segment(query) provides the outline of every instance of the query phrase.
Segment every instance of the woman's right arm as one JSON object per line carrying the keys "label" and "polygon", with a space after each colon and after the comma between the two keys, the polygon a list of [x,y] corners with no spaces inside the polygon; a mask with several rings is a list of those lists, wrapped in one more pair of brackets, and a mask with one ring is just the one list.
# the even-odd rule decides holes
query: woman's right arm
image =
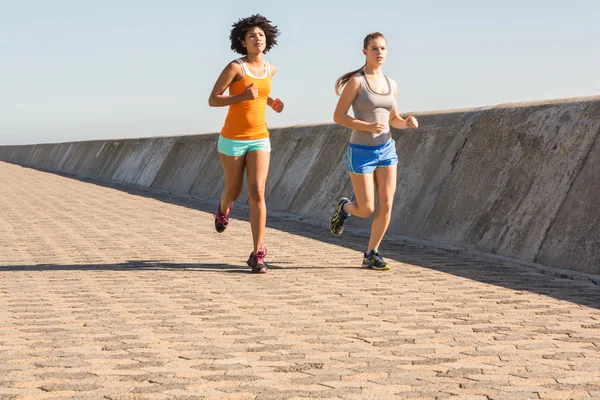
{"label": "woman's right arm", "polygon": [[385,125],[380,123],[369,123],[353,118],[348,115],[348,110],[359,92],[360,88],[360,79],[354,75],[346,84],[340,96],[334,114],[334,122],[335,122],[347,128],[359,131],[366,131],[376,133],[381,133],[385,129]]}
{"label": "woman's right arm", "polygon": [[234,61],[228,64],[224,69],[218,78],[208,99],[209,106],[214,107],[222,107],[227,106],[256,98],[258,94],[257,89],[253,87],[253,84],[249,85],[243,93],[237,95],[229,96],[223,94],[238,75],[242,74],[240,64]]}

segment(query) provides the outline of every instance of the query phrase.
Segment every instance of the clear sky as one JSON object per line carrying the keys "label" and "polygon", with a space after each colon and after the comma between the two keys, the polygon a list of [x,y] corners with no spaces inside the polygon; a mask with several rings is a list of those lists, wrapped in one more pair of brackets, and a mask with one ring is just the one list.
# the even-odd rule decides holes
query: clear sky
{"label": "clear sky", "polygon": [[279,68],[273,83],[272,97],[280,97],[285,103],[284,113],[268,112],[269,127],[311,123],[330,122],[337,99],[332,86],[339,75],[362,65],[364,58],[361,51],[363,36],[372,31],[380,31],[388,38],[388,58],[383,71],[398,82],[400,112],[476,107],[507,102],[600,95],[600,0],[505,0],[500,2],[479,0],[434,0],[423,2],[395,0],[362,1],[314,0],[290,1],[126,0],[83,1],[79,0],[0,0],[0,144],[32,143],[219,132],[227,109],[208,107],[207,98],[217,76],[235,54],[230,50],[228,37],[231,26],[238,18],[261,12],[282,30],[278,46],[265,56]]}

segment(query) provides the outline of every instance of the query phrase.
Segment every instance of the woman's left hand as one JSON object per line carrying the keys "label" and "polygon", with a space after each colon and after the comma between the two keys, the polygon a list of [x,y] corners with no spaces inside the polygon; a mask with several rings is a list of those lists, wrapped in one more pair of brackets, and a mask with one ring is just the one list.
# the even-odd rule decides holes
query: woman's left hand
{"label": "woman's left hand", "polygon": [[271,108],[278,113],[281,113],[284,107],[284,103],[278,98],[272,101]]}
{"label": "woman's left hand", "polygon": [[418,123],[417,119],[413,116],[410,116],[406,118],[407,127],[412,128],[416,128],[418,127]]}

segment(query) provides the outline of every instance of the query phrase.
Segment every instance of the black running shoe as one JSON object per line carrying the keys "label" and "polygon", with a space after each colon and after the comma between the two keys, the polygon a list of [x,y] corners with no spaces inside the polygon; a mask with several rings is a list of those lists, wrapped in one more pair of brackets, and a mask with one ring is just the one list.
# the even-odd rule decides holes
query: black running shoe
{"label": "black running shoe", "polygon": [[379,270],[383,271],[388,270],[391,268],[384,260],[383,258],[377,250],[372,250],[368,253],[365,252],[362,264],[363,267],[375,270]]}
{"label": "black running shoe", "polygon": [[330,220],[330,230],[334,236],[340,236],[342,233],[344,228],[343,227],[345,221],[348,217],[343,210],[344,205],[351,201],[347,198],[343,197],[337,202],[334,213]]}

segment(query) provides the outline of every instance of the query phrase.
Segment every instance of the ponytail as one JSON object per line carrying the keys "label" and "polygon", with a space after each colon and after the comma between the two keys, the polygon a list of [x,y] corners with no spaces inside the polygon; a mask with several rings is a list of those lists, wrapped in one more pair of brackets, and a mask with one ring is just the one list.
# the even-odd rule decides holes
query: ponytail
{"label": "ponytail", "polygon": [[363,66],[356,70],[347,73],[338,78],[335,85],[335,90],[337,95],[340,95],[342,91],[344,86],[345,86],[352,76],[364,70],[366,66],[366,62]]}

